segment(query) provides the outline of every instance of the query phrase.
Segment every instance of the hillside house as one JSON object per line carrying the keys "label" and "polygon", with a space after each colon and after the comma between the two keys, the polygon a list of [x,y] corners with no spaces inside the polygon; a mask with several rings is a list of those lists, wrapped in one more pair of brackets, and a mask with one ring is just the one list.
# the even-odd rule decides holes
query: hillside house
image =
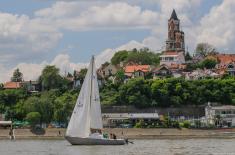
{"label": "hillside house", "polygon": [[163,53],[160,57],[160,65],[165,65],[169,66],[173,65],[184,64],[185,62],[185,57],[183,52],[169,51],[167,51]]}
{"label": "hillside house", "polygon": [[31,81],[25,81],[21,82],[25,88],[26,88],[28,92],[36,92],[41,91],[41,85],[39,81],[33,81],[29,80]]}
{"label": "hillside house", "polygon": [[208,105],[205,109],[205,115],[207,122],[208,125],[216,125],[218,127],[235,127],[235,106],[228,105],[220,106],[211,106],[209,103]]}
{"label": "hillside house", "polygon": [[37,81],[33,81],[29,80],[31,81],[14,82],[10,82],[12,81],[4,83],[4,87],[2,88],[7,89],[17,89],[24,88],[29,92],[36,92],[41,90],[41,86],[39,82]]}
{"label": "hillside house", "polygon": [[160,67],[153,69],[152,74],[153,72],[153,79],[161,78],[168,77],[172,76],[172,73],[168,66],[163,64],[163,65],[160,66]]}
{"label": "hillside house", "polygon": [[23,87],[24,86],[22,82],[10,82],[12,81],[8,82],[4,83],[4,84],[3,88],[6,89],[18,89]]}
{"label": "hillside house", "polygon": [[127,78],[135,78],[142,77],[144,78],[147,74],[148,73],[152,70],[151,69],[150,65],[128,65],[124,67],[125,75]]}
{"label": "hillside house", "polygon": [[216,68],[220,74],[225,74],[227,72],[229,75],[234,76],[235,76],[235,54],[215,54],[217,55],[209,56],[208,57],[208,58],[217,60],[218,61],[218,65],[217,63]]}
{"label": "hillside house", "polygon": [[208,77],[213,78],[217,78],[221,77],[221,75],[212,70],[208,69],[203,69],[205,70],[201,69],[197,69],[197,70],[192,71],[194,72],[189,72],[185,73],[185,79],[190,80],[198,80],[203,79]]}
{"label": "hillside house", "polygon": [[235,62],[231,63],[229,63],[226,67],[226,69],[229,75],[234,76],[235,76]]}
{"label": "hillside house", "polygon": [[120,67],[110,64],[103,64],[97,71],[100,76],[104,78],[107,77],[111,77],[109,76],[115,75]]}

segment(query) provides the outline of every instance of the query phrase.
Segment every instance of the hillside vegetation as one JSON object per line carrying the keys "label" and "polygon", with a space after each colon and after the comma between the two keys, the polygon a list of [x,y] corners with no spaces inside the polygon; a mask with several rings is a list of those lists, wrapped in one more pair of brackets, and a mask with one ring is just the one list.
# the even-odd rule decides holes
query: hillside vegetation
{"label": "hillside vegetation", "polygon": [[126,50],[115,53],[111,60],[111,62],[113,65],[117,65],[121,63],[122,61],[123,63],[132,62],[137,64],[148,65],[158,65],[160,63],[159,54],[160,53],[155,53],[150,51],[148,48],[138,50],[134,49],[130,51],[126,51]]}
{"label": "hillside vegetation", "polygon": [[[204,105],[208,102],[218,102],[222,104],[231,104],[235,105],[235,78],[228,77],[223,79],[186,80],[180,78],[152,79],[145,79],[141,78],[129,79],[126,83],[120,82],[112,83],[111,81],[107,81],[100,89],[101,104],[105,105],[131,105],[139,108],[160,107],[179,107],[189,105]],[[3,85],[0,85],[0,113],[5,114],[7,119],[24,120],[31,118],[37,121],[36,116],[40,118],[40,122],[48,123],[52,121],[67,123],[67,120],[70,116],[80,90],[80,87],[73,88],[73,83],[59,74],[59,69],[54,66],[46,66],[43,70],[38,80],[42,88],[42,92],[32,93],[27,92],[25,88],[17,89],[3,89]],[[155,65],[159,64],[159,54],[153,53],[146,48],[139,51],[135,50],[129,51],[121,51],[116,53],[113,57],[111,61],[112,64],[118,64],[121,62],[134,62],[140,64],[146,64]],[[16,70],[13,75],[12,81],[21,81],[23,76],[18,69]],[[78,76],[75,76],[75,79],[79,79],[81,83],[84,80],[86,69],[83,69]],[[124,73],[121,71],[116,74],[117,78],[122,79]],[[208,67],[212,64],[207,62],[204,64],[209,64]]]}

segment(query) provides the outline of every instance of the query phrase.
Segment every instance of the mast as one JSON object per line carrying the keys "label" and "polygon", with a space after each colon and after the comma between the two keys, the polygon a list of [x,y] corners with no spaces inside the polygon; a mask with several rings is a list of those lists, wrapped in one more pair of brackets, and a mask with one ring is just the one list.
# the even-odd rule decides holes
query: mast
{"label": "mast", "polygon": [[92,99],[92,94],[93,80],[93,73],[94,61],[94,57],[92,54],[92,58],[91,63],[92,63],[91,70],[91,78],[90,91],[90,109],[91,107],[92,101],[91,103]]}
{"label": "mast", "polygon": [[[94,74],[93,76],[94,62],[94,55],[92,55],[91,66],[91,78],[90,83],[91,81],[90,86],[90,110],[92,107],[92,99],[93,85],[93,78]],[[97,131],[97,129],[90,128],[90,132],[93,133]],[[91,109],[90,111],[90,116],[91,114]]]}

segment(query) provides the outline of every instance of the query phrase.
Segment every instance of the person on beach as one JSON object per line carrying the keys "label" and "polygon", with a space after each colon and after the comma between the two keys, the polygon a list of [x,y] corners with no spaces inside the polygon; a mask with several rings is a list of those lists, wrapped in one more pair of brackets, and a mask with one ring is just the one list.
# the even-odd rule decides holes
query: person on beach
{"label": "person on beach", "polygon": [[10,139],[13,140],[14,138],[13,133],[13,129],[11,128],[9,132]]}
{"label": "person on beach", "polygon": [[114,133],[113,135],[113,139],[117,139],[116,135]]}

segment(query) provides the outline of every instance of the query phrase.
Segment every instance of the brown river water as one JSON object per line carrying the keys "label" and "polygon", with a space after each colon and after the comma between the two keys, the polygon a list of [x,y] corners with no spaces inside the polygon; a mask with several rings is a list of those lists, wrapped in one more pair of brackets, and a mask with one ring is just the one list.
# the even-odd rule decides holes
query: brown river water
{"label": "brown river water", "polygon": [[135,144],[131,144],[120,146],[71,146],[67,141],[63,140],[18,140],[14,141],[6,140],[0,140],[0,155],[235,155],[235,139],[182,139],[174,140],[158,139],[156,140],[133,140]]}

